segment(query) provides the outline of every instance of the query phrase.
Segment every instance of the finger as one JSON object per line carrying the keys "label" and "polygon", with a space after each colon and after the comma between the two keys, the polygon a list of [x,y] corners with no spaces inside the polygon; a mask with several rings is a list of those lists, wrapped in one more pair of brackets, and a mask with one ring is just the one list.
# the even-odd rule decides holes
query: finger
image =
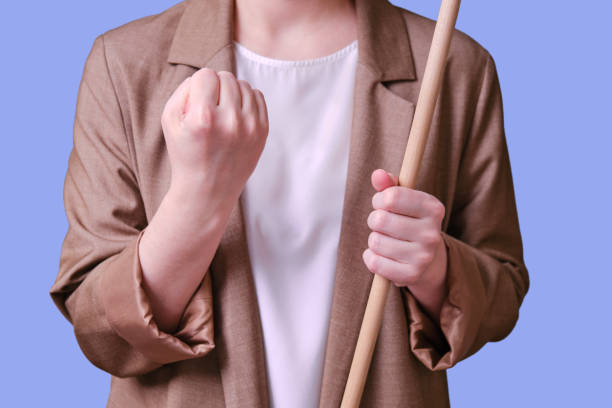
{"label": "finger", "polygon": [[392,282],[397,286],[405,286],[415,281],[418,273],[418,271],[412,267],[382,256],[375,253],[369,249],[366,249],[362,255],[364,263],[370,272],[380,275]]}
{"label": "finger", "polygon": [[368,237],[368,246],[374,253],[396,261],[402,263],[409,263],[414,262],[416,258],[422,256],[420,255],[423,251],[423,246],[415,242],[400,240],[373,230]]}
{"label": "finger", "polygon": [[247,81],[243,80],[238,80],[238,84],[240,89],[241,95],[242,107],[242,111],[246,113],[256,113],[257,106],[257,102],[256,102],[254,93],[250,85]]}
{"label": "finger", "polygon": [[186,77],[179,85],[172,94],[168,100],[166,104],[166,110],[167,108],[170,119],[178,121],[182,120],[188,108],[187,108],[190,92],[190,83],[191,77]]}
{"label": "finger", "polygon": [[423,232],[431,229],[427,221],[420,219],[397,214],[383,210],[373,210],[367,218],[367,224],[370,229],[392,237],[398,239],[408,241],[418,241],[422,239]]}
{"label": "finger", "polygon": [[381,169],[377,169],[372,173],[371,177],[371,181],[373,186],[377,191],[381,191],[389,187],[397,184],[397,179],[391,174]]}
{"label": "finger", "polygon": [[389,211],[398,214],[418,218],[428,218],[436,221],[436,223],[443,218],[445,209],[443,204],[434,196],[425,192],[400,186],[392,186],[373,195],[372,200],[372,205],[374,209],[379,209]]}
{"label": "finger", "polygon": [[190,105],[196,109],[200,109],[205,105],[214,106],[218,104],[220,83],[217,73],[213,70],[209,68],[202,68],[192,75],[192,78],[190,92]]}
{"label": "finger", "polygon": [[260,89],[254,89],[254,93],[257,103],[258,117],[261,123],[268,127],[269,127],[269,121],[267,108],[264,96]]}
{"label": "finger", "polygon": [[233,73],[226,71],[219,71],[218,76],[220,81],[220,85],[219,104],[220,107],[234,107],[238,112],[241,108],[242,103],[241,98],[241,94],[238,83]]}

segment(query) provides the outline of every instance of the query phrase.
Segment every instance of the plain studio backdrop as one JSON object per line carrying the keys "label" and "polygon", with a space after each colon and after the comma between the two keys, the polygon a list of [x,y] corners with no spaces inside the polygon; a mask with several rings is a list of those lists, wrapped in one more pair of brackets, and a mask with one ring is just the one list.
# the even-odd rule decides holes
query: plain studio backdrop
{"label": "plain studio backdrop", "polygon": [[[524,246],[531,284],[514,331],[503,341],[490,344],[448,371],[452,407],[593,407],[612,406],[610,391],[611,279],[611,146],[612,84],[610,2],[603,0],[577,2],[561,1],[464,1],[457,26],[487,48],[497,63],[504,100],[506,131]],[[77,92],[85,60],[96,35],[134,19],[159,12],[177,3],[171,0],[82,2],[73,0],[58,2],[9,2],[2,5],[0,80],[3,158],[0,163],[3,229],[0,245],[2,352],[0,407],[104,407],[109,389],[109,375],[93,366],[81,353],[70,326],[53,304],[48,293],[58,271],[60,248],[67,226],[63,205],[62,190],[70,150]],[[440,2],[428,0],[399,1],[395,4],[435,19]]]}

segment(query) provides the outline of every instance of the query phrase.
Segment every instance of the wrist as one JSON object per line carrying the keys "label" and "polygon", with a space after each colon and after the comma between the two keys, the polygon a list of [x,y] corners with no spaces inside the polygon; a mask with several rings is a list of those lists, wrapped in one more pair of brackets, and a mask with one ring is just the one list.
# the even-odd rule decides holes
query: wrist
{"label": "wrist", "polygon": [[434,258],[423,280],[415,284],[405,286],[406,289],[410,291],[431,317],[439,324],[440,320],[441,307],[448,293],[447,279],[448,269],[448,260],[446,244],[442,240]]}
{"label": "wrist", "polygon": [[208,187],[203,185],[178,183],[172,183],[164,198],[165,206],[169,207],[171,212],[177,216],[175,218],[177,223],[184,221],[187,228],[194,229],[204,234],[213,230],[224,229],[226,223],[237,200],[229,194],[223,194]]}
{"label": "wrist", "polygon": [[169,189],[167,194],[193,208],[202,207],[219,207],[224,208],[229,206],[232,207],[239,197],[240,192],[235,190],[235,186],[228,183],[221,183],[214,177],[203,175],[193,174],[187,177],[183,176],[172,177]]}

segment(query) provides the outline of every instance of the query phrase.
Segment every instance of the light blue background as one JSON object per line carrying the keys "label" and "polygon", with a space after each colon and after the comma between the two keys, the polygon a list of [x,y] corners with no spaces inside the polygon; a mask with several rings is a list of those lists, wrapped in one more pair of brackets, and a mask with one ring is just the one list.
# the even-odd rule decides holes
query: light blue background
{"label": "light blue background", "polygon": [[[609,1],[480,1],[464,1],[457,26],[483,44],[496,59],[504,98],[507,136],[531,286],[515,330],[502,342],[487,344],[481,351],[449,370],[452,407],[612,407],[610,392],[610,287],[612,283],[610,262],[611,136],[611,25],[608,18],[612,10]],[[86,1],[4,2],[0,27],[2,150],[0,173],[4,193],[0,202],[3,231],[0,245],[2,352],[0,406],[103,407],[109,390],[109,376],[89,363],[79,350],[70,325],[51,302],[48,291],[57,273],[60,248],[67,226],[63,208],[62,189],[72,137],[75,102],[83,65],[96,35],[131,20],[162,11],[176,1]],[[432,18],[437,15],[438,1],[413,0],[396,3]]]}

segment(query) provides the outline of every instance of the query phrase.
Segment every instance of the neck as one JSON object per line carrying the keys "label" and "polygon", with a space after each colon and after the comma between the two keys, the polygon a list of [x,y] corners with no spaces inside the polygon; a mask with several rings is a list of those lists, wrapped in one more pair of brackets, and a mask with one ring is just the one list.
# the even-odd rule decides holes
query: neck
{"label": "neck", "polygon": [[357,38],[356,18],[354,4],[354,0],[227,0],[235,2],[234,39],[254,51],[270,57],[288,59],[313,58],[330,53],[346,45]]}

